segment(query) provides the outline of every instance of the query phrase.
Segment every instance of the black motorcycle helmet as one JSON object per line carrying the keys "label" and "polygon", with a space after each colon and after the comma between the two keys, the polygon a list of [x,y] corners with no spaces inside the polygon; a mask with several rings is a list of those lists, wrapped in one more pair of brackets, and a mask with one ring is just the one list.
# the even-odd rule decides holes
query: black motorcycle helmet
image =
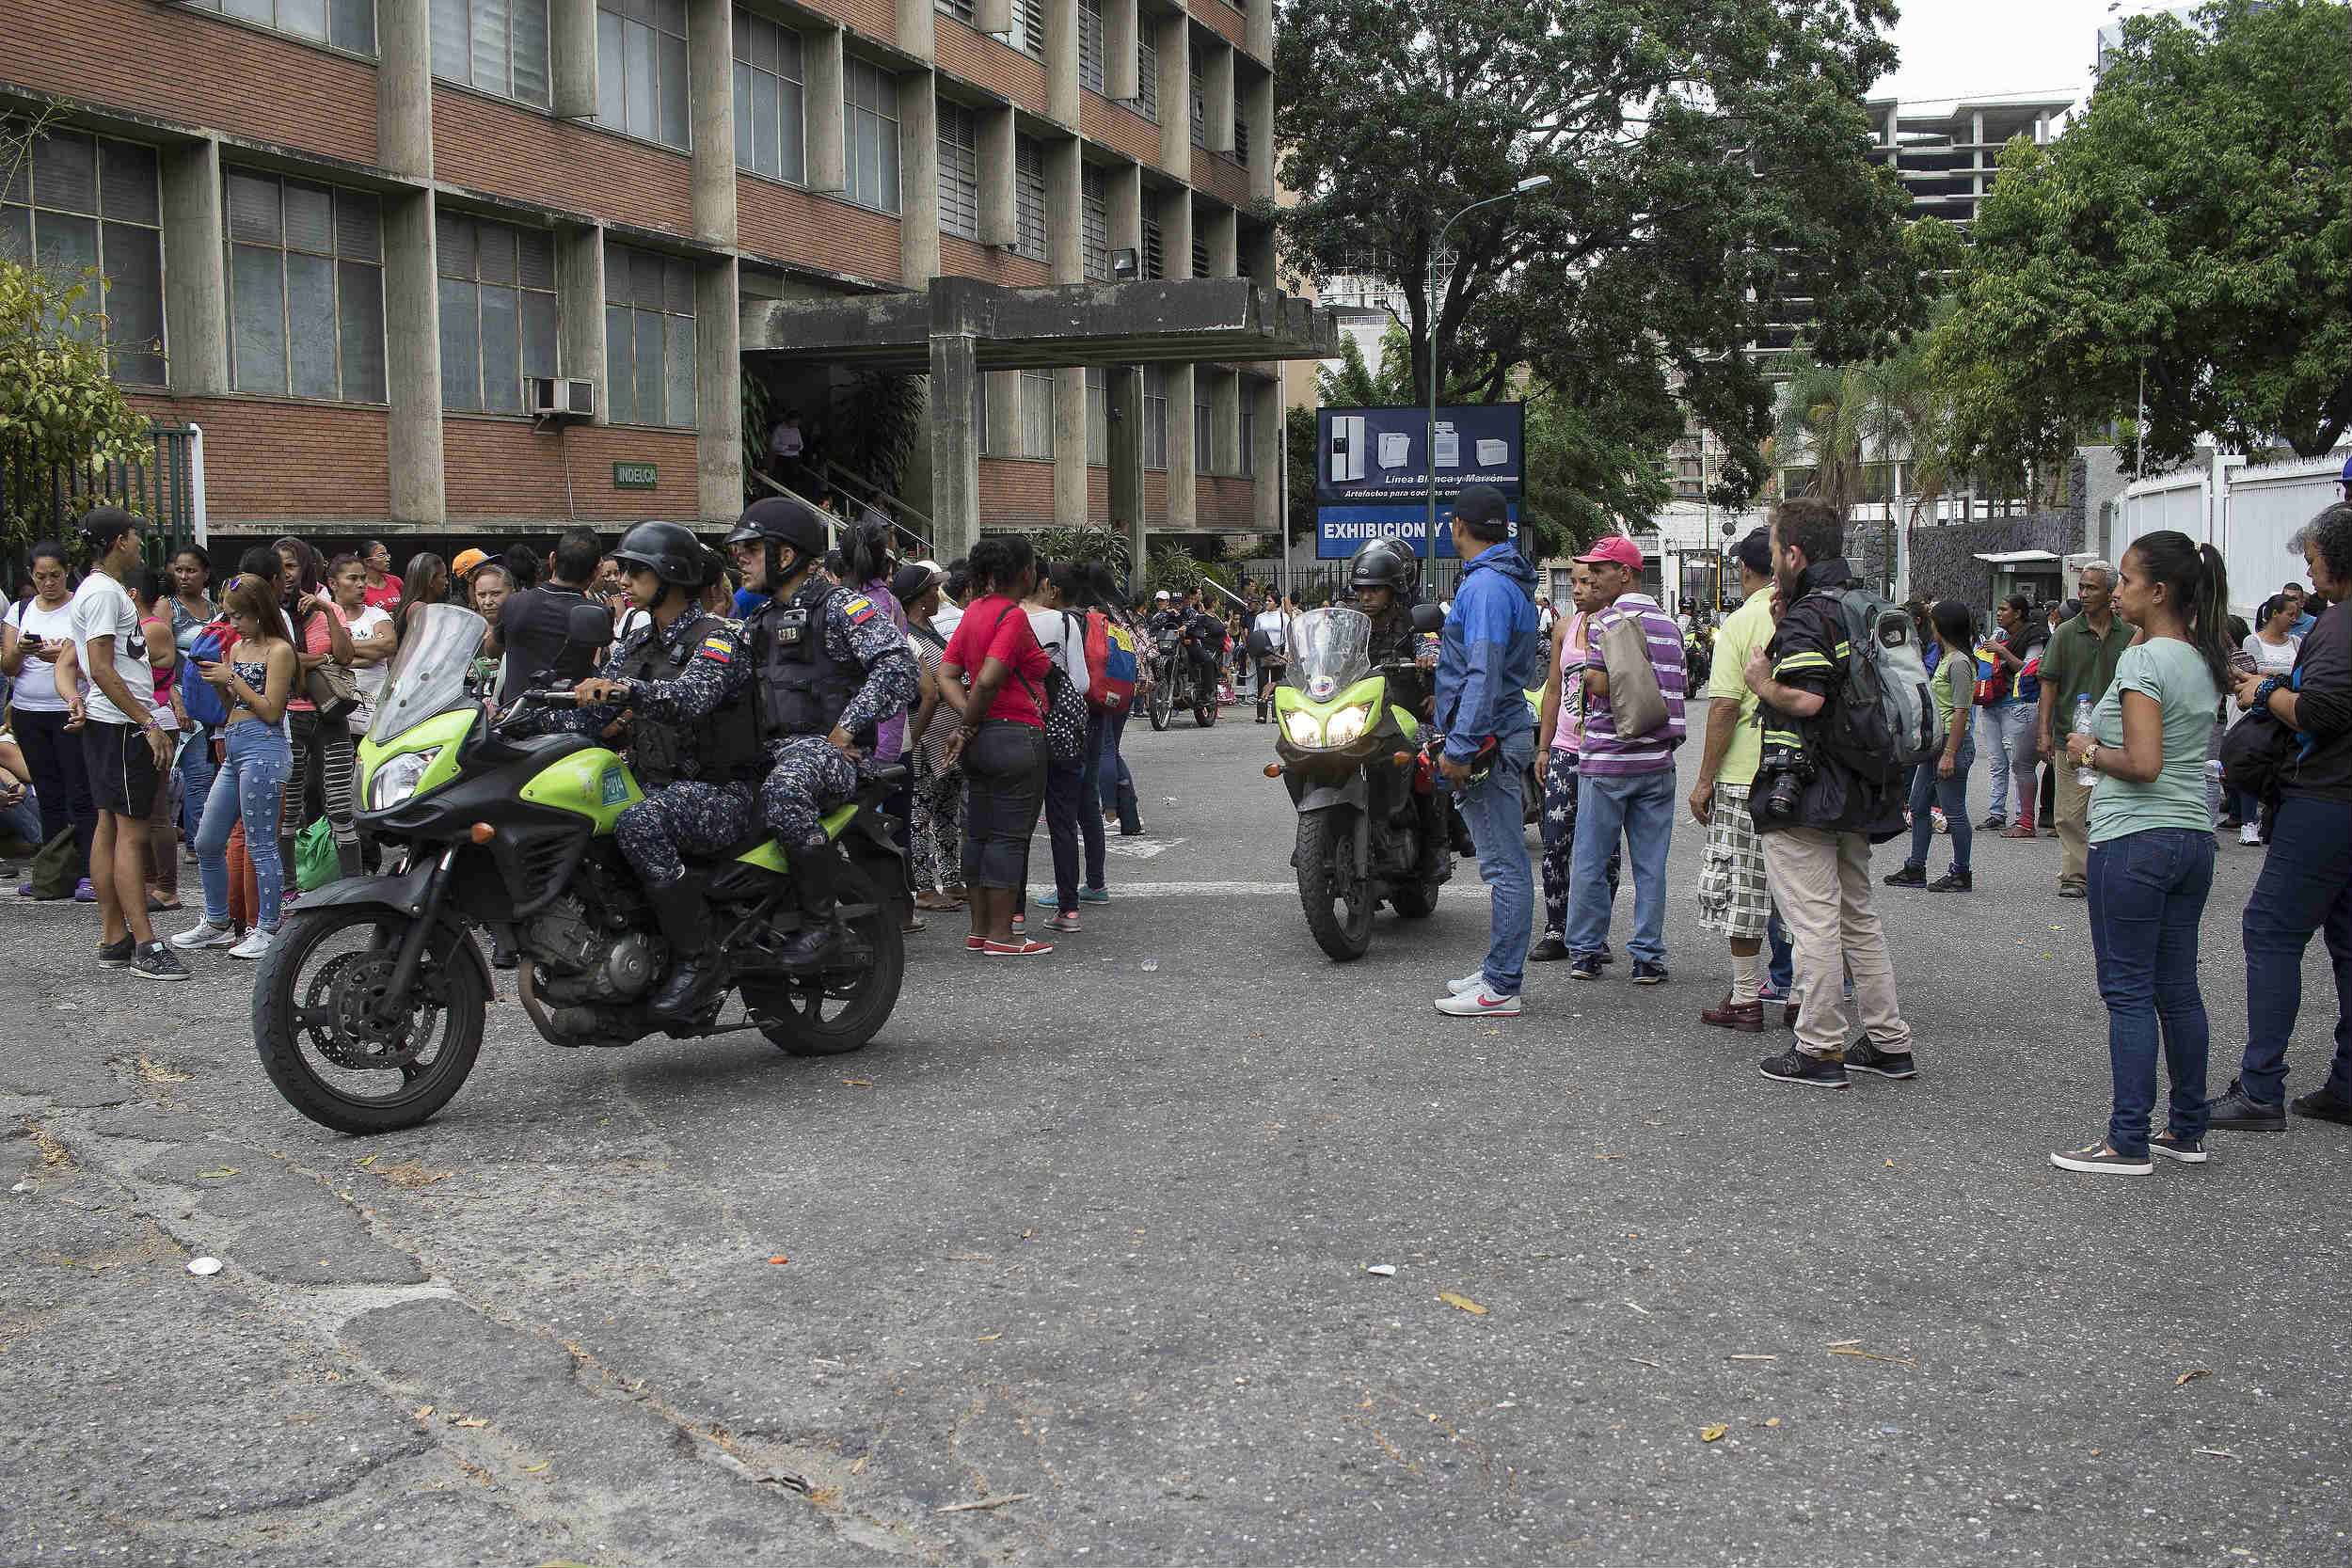
{"label": "black motorcycle helmet", "polygon": [[613,561],[653,570],[661,582],[692,594],[707,581],[706,549],[691,530],[677,523],[657,520],[641,522],[630,529],[612,555]]}
{"label": "black motorcycle helmet", "polygon": [[1360,546],[1350,561],[1349,586],[1352,593],[1374,588],[1390,588],[1399,605],[1409,599],[1418,582],[1420,562],[1416,553],[1393,539],[1375,539]]}
{"label": "black motorcycle helmet", "polygon": [[798,562],[805,565],[820,560],[828,549],[828,532],[824,519],[811,507],[794,498],[771,496],[753,502],[739,516],[738,526],[723,542],[728,546],[764,541],[766,546],[766,591],[772,594],[782,583],[776,546],[787,545],[796,551]]}

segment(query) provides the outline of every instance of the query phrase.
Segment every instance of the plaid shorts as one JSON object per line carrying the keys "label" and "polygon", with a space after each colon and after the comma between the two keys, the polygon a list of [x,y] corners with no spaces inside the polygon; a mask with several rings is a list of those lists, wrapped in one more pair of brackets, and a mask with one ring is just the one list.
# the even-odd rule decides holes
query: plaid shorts
{"label": "plaid shorts", "polygon": [[1701,926],[1731,939],[1761,940],[1766,934],[1772,909],[1762,843],[1748,808],[1749,786],[1718,785],[1714,795],[1698,892]]}

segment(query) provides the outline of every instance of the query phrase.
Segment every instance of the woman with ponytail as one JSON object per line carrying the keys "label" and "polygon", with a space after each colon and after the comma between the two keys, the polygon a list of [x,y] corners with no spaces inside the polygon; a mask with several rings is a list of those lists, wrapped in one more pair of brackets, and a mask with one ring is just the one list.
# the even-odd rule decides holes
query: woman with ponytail
{"label": "woman with ponytail", "polygon": [[[2089,801],[2088,895],[2100,991],[2107,1006],[2113,1090],[2110,1123],[2104,1140],[2049,1156],[2061,1168],[2090,1174],[2147,1175],[2155,1154],[2185,1163],[2203,1163],[2209,1025],[2197,977],[2199,930],[2212,879],[2216,846],[2206,795],[2206,758],[2214,711],[2228,679],[2226,572],[2219,553],[2176,531],[2142,535],[2122,557],[2114,600],[2117,614],[2138,628],[2094,715],[2093,735],[2068,736],[2063,766],[2087,768],[2095,776]],[[2159,1038],[2171,1083],[2167,1131],[2151,1137]]]}

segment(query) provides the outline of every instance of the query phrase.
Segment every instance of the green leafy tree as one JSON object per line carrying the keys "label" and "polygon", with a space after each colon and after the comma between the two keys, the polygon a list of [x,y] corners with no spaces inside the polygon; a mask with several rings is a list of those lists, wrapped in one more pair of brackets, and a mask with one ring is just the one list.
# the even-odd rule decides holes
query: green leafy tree
{"label": "green leafy tree", "polygon": [[[1286,0],[1276,47],[1282,180],[1304,199],[1281,215],[1294,263],[1318,275],[1373,274],[1404,287],[1412,385],[1426,388],[1433,343],[1445,372],[1440,402],[1497,401],[1527,372],[1574,412],[1572,450],[1622,460],[1613,474],[1585,467],[1578,504],[1623,515],[1634,511],[1657,453],[1682,432],[1684,402],[1734,450],[1716,486],[1718,500],[1736,505],[1759,488],[1772,400],[1750,345],[1800,296],[1810,301],[1813,345],[1829,360],[1867,358],[1920,319],[1926,300],[1922,262],[1934,257],[1906,231],[1907,200],[1895,175],[1874,155],[1862,94],[1896,57],[1878,29],[1894,16],[1884,0],[1694,0],[1666,8],[1627,0],[1428,0],[1404,24],[1384,0]],[[1473,213],[1451,230],[1434,311],[1425,286],[1440,226],[1454,213],[1540,173],[1549,187]]]}
{"label": "green leafy tree", "polygon": [[2134,416],[2145,383],[2145,458],[2151,466],[2186,461],[2203,435],[2252,451],[2281,441],[2305,457],[2327,453],[2352,425],[2352,103],[2343,72],[2351,8],[2323,0],[2220,0],[2185,24],[2167,14],[2130,17],[2085,112],[2047,149],[2014,143],[2002,156],[1999,181],[1978,208],[1957,314],[1936,337],[1934,369],[1955,403],[1955,447],[1971,467],[2012,474],[2062,458],[2081,436]]}

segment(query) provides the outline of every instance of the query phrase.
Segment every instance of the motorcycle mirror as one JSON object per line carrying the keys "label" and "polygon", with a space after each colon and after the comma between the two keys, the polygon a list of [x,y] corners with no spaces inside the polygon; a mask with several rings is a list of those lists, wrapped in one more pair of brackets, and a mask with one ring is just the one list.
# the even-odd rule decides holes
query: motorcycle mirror
{"label": "motorcycle mirror", "polygon": [[565,639],[550,667],[549,677],[556,678],[569,666],[576,656],[584,651],[592,652],[612,641],[612,623],[609,610],[596,602],[585,602],[571,608],[565,618]]}
{"label": "motorcycle mirror", "polygon": [[1423,634],[1441,631],[1445,621],[1445,612],[1439,605],[1426,603],[1415,607],[1411,613],[1410,621],[1414,631]]}

